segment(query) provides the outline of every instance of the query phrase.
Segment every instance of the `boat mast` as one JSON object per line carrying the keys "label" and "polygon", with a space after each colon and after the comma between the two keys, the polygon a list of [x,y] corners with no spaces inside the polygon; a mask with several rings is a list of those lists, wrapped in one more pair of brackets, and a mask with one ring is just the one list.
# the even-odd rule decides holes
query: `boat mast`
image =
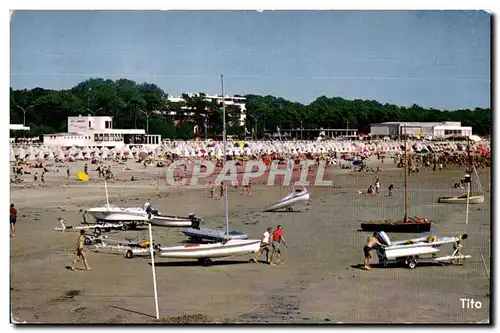
{"label": "boat mast", "polygon": [[[223,147],[224,165],[227,161],[226,152],[226,112],[225,101],[224,88],[224,84],[223,75],[221,74],[222,97],[223,120]],[[226,182],[223,183],[224,197],[225,218],[226,232],[226,238],[230,237],[229,236],[228,210],[228,203],[227,186]]]}
{"label": "boat mast", "polygon": [[403,222],[407,223],[408,217],[408,172],[407,151],[407,136],[406,125],[407,124],[403,125],[404,129],[404,185],[405,189],[404,198],[404,215]]}

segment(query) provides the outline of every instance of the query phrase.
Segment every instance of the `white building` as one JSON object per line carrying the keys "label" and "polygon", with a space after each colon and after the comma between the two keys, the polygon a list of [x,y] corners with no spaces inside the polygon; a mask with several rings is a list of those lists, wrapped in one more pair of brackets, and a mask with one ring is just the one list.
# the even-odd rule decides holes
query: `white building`
{"label": "white building", "polygon": [[[226,106],[230,105],[234,105],[240,108],[241,113],[239,121],[240,126],[245,126],[246,114],[246,102],[245,104],[246,99],[245,97],[231,96],[226,95],[224,98],[220,95],[204,95],[203,98],[206,101],[211,102],[215,102],[219,105],[222,105],[223,100],[225,102]],[[185,102],[184,98],[180,97],[170,97],[169,95],[168,100],[172,102]],[[191,97],[200,96],[200,94],[187,93],[189,94],[185,94]],[[184,115],[187,116],[191,116],[195,114],[192,112],[185,112]],[[176,115],[176,111],[170,111],[168,114],[172,116]],[[191,108],[185,106],[181,109],[188,110]]]}
{"label": "white building", "polygon": [[144,129],[113,129],[113,118],[108,116],[89,116],[68,117],[68,133],[61,133],[43,134],[43,140],[44,144],[50,146],[63,146],[68,147],[73,146],[84,147],[82,146],[113,147],[119,147],[125,144],[132,146],[141,146],[145,145],[154,146],[161,144],[161,135],[147,135]]}
{"label": "white building", "polygon": [[455,136],[466,136],[470,137],[472,134],[472,127],[467,127],[461,126],[461,122],[456,122],[447,121],[443,122],[387,122],[376,124],[370,124],[370,135],[384,136],[403,135],[406,129],[406,134],[417,137],[432,138],[445,138]]}
{"label": "white building", "polygon": [[22,124],[9,124],[9,130],[18,131],[29,131],[30,129],[30,127],[29,126],[25,126]]}

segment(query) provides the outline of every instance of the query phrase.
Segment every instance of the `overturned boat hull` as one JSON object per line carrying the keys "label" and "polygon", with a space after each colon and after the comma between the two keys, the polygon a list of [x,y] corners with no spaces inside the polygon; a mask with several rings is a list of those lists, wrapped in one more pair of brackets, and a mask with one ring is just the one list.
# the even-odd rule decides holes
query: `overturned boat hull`
{"label": "overturned boat hull", "polygon": [[233,256],[242,255],[259,251],[260,247],[260,240],[250,240],[232,239],[226,242],[221,242],[205,244],[193,243],[184,245],[165,248],[160,248],[156,255],[167,258],[188,259],[220,258],[225,258]]}
{"label": "overturned boat hull", "polygon": [[291,193],[276,203],[265,207],[261,210],[264,212],[269,212],[278,210],[288,208],[298,203],[307,201],[310,199],[310,195],[307,189],[303,188],[295,191]]}
{"label": "overturned boat hull", "polygon": [[[467,197],[461,197],[441,197],[438,199],[438,203],[459,204],[467,204]],[[484,199],[485,200],[483,195],[480,195],[476,196],[469,196],[469,204],[479,204],[484,203]]]}
{"label": "overturned boat hull", "polygon": [[247,234],[235,231],[231,231],[227,237],[225,231],[219,229],[199,228],[200,229],[194,228],[190,228],[182,231],[185,235],[193,239],[200,240],[200,241],[204,240],[211,241],[221,241],[228,238],[230,239],[234,239],[245,240],[249,238]]}

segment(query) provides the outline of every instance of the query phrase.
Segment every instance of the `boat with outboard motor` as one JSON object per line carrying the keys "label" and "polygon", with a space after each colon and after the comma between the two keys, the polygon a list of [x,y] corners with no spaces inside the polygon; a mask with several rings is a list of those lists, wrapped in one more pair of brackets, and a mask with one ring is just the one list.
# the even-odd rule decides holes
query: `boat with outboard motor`
{"label": "boat with outboard motor", "polygon": [[[468,235],[464,234],[453,237],[443,237],[431,235],[412,239],[397,241],[391,241],[386,233],[382,231],[378,233],[377,237],[380,243],[384,244],[384,247],[377,247],[376,250],[379,261],[386,267],[391,262],[403,263],[411,269],[415,268],[417,264],[421,259],[425,260],[430,255],[433,262],[456,264],[460,263],[462,259],[470,259],[471,255],[462,255],[461,250],[463,246],[460,241],[467,239]],[[453,253],[448,256],[436,257],[436,254],[441,251],[442,246],[446,244],[453,244]]]}

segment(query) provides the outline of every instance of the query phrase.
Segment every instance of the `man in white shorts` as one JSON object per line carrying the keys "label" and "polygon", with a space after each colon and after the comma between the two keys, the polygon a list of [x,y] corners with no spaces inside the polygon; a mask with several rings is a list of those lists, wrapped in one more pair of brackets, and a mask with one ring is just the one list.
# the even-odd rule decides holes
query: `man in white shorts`
{"label": "man in white shorts", "polygon": [[264,251],[266,251],[266,263],[270,264],[269,263],[270,242],[270,234],[273,228],[269,227],[268,227],[266,232],[264,232],[261,238],[261,241],[260,248],[256,255],[252,260],[253,262],[258,263],[261,256]]}

